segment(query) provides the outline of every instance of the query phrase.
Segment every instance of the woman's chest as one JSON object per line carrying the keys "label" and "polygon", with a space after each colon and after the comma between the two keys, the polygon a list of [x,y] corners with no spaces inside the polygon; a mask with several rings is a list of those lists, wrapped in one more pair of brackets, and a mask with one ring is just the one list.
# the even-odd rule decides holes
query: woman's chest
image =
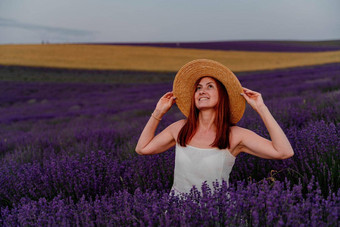
{"label": "woman's chest", "polygon": [[197,132],[192,138],[189,143],[188,145],[195,146],[193,147],[206,148],[212,148],[211,145],[214,141],[216,136],[216,133],[203,133]]}
{"label": "woman's chest", "polygon": [[[199,133],[199,132],[195,134],[189,142],[188,145],[201,148],[205,148],[209,149],[210,148],[214,148],[210,145],[215,141],[216,135],[216,133]],[[232,155],[236,157],[239,153],[238,138],[235,134],[235,136],[232,136],[232,133],[230,133],[229,140],[230,146],[228,150],[229,150]]]}

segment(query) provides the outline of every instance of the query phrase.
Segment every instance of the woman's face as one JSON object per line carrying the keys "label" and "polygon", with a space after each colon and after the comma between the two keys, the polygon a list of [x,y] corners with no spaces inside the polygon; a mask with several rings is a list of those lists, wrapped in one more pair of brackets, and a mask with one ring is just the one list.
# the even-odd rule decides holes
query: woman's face
{"label": "woman's face", "polygon": [[199,82],[196,88],[195,95],[195,104],[196,106],[199,110],[207,108],[213,108],[217,105],[219,96],[218,93],[218,89],[215,80],[210,77],[203,77]]}

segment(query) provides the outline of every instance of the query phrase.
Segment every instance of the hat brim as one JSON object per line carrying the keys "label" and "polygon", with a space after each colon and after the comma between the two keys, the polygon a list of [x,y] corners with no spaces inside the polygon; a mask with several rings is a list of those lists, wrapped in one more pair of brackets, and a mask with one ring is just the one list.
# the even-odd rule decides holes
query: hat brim
{"label": "hat brim", "polygon": [[173,93],[176,98],[176,103],[178,107],[185,116],[188,117],[190,110],[192,98],[195,90],[194,83],[199,79],[207,76],[212,77],[220,81],[225,87],[228,93],[230,105],[231,122],[235,124],[241,119],[244,113],[245,109],[245,99],[241,95],[243,91],[242,87],[239,81],[232,71],[225,66],[218,62],[212,60],[206,59],[197,59],[186,64],[179,70],[175,77],[173,84]]}

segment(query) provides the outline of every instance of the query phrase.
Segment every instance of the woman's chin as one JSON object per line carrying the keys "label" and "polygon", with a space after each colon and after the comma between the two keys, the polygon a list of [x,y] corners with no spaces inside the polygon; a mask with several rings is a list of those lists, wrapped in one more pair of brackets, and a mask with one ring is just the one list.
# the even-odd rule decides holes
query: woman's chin
{"label": "woman's chin", "polygon": [[214,110],[215,110],[215,106],[207,105],[199,105],[201,106],[197,106],[197,108],[199,111]]}

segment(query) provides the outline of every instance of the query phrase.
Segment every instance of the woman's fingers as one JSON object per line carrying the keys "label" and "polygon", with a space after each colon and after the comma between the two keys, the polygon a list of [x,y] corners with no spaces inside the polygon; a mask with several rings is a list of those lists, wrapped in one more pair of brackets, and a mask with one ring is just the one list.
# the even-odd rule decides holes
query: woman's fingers
{"label": "woman's fingers", "polygon": [[176,99],[176,97],[174,97],[173,92],[166,92],[168,93],[164,94],[162,98],[165,98],[169,100],[170,101],[171,100],[172,101]]}
{"label": "woman's fingers", "polygon": [[259,107],[263,105],[264,104],[263,101],[261,94],[261,93],[254,91],[251,90],[247,88],[243,87],[243,92],[242,94],[245,99],[250,106],[257,111]]}
{"label": "woman's fingers", "polygon": [[247,94],[260,94],[257,92],[243,87],[243,91]]}
{"label": "woman's fingers", "polygon": [[254,98],[255,98],[261,95],[261,94],[255,91],[253,91],[249,89],[243,87],[244,94],[249,97]]}
{"label": "woman's fingers", "polygon": [[169,97],[173,97],[173,92],[168,92],[164,95],[166,95],[166,97],[171,98]]}
{"label": "woman's fingers", "polygon": [[168,92],[166,93],[161,97],[164,98],[168,98],[174,95],[173,94],[172,92]]}
{"label": "woman's fingers", "polygon": [[243,87],[242,88],[244,92],[252,91],[250,89]]}
{"label": "woman's fingers", "polygon": [[243,96],[244,98],[247,102],[248,103],[250,103],[250,97],[248,95],[244,94]]}
{"label": "woman's fingers", "polygon": [[163,95],[160,99],[157,105],[158,108],[163,110],[164,112],[168,111],[169,107],[170,109],[171,107],[175,102],[175,98],[172,91],[170,92],[168,92]]}

